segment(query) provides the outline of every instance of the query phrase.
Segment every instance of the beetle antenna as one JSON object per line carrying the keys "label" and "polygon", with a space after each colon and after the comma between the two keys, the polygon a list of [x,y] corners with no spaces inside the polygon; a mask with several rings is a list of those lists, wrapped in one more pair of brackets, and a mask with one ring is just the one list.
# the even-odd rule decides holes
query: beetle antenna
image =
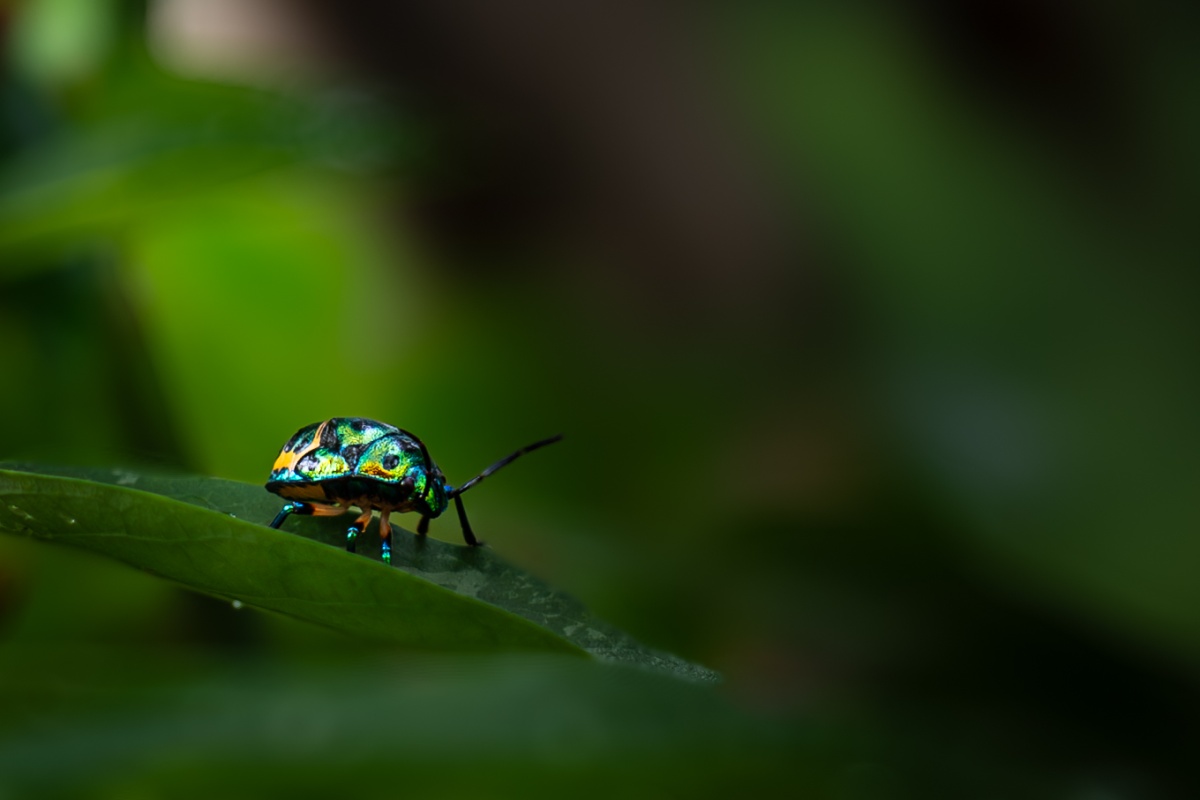
{"label": "beetle antenna", "polygon": [[563,437],[559,434],[532,444],[518,450],[485,469],[479,474],[457,488],[450,490],[447,495],[451,498],[455,498],[503,467],[522,455],[550,444],[560,441]]}

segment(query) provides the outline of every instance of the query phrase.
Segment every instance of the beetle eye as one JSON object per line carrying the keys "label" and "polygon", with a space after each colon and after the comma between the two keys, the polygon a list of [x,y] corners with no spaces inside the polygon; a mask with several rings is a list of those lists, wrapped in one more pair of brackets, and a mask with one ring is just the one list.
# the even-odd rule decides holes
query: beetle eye
{"label": "beetle eye", "polygon": [[389,454],[382,459],[382,464],[385,470],[392,471],[398,466],[400,460],[398,456],[394,454]]}

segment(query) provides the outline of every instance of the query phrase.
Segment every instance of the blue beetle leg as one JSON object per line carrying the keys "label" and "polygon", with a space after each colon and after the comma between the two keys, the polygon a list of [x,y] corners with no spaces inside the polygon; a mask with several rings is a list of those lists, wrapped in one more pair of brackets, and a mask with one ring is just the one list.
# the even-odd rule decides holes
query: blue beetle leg
{"label": "blue beetle leg", "polygon": [[478,546],[482,544],[474,535],[467,518],[463,502],[459,494],[455,494],[454,498],[464,539],[469,546]]}
{"label": "blue beetle leg", "polygon": [[295,513],[303,515],[310,515],[314,513],[314,508],[311,504],[300,501],[292,501],[285,504],[279,513],[268,526],[277,530],[290,514]]}
{"label": "blue beetle leg", "polygon": [[391,546],[390,542],[391,536],[391,528],[389,520],[390,511],[381,511],[380,524],[379,523],[382,555],[382,560],[386,563],[390,565],[391,561]]}
{"label": "blue beetle leg", "polygon": [[422,514],[416,532],[419,536],[425,536],[428,532],[431,517]]}
{"label": "blue beetle leg", "polygon": [[346,547],[347,551],[352,553],[356,551],[356,540],[359,534],[363,532],[371,519],[372,513],[372,509],[368,509],[348,527],[346,538]]}

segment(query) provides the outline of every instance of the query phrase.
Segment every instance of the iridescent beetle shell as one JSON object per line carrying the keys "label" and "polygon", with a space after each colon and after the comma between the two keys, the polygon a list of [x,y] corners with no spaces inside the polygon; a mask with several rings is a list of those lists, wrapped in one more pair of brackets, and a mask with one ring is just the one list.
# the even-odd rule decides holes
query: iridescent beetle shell
{"label": "iridescent beetle shell", "polygon": [[297,432],[282,449],[273,466],[266,489],[286,499],[379,509],[385,511],[416,511],[432,519],[444,512],[448,504],[444,476],[430,457],[423,443],[414,435],[397,427],[365,418],[350,417],[332,419],[309,425]]}
{"label": "iridescent beetle shell", "polygon": [[501,460],[456,489],[447,485],[443,474],[430,457],[425,445],[413,434],[391,425],[359,417],[342,417],[314,423],[299,430],[284,445],[273,466],[265,489],[289,501],[269,525],[277,529],[291,513],[324,516],[339,515],[356,505],[362,512],[346,533],[347,549],[353,553],[357,536],[365,529],[376,509],[381,513],[379,525],[383,559],[390,563],[390,513],[417,511],[421,517],[416,533],[425,535],[430,520],[441,515],[454,499],[464,539],[470,545],[479,545],[470,527],[460,495],[525,452],[559,440],[559,435],[530,445]]}

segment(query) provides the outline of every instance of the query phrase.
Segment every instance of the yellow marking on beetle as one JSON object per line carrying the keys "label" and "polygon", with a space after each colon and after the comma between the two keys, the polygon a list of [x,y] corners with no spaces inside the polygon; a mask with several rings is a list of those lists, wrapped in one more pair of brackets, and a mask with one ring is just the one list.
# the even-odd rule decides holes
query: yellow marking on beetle
{"label": "yellow marking on beetle", "polygon": [[326,420],[319,425],[310,440],[298,442],[292,452],[281,451],[273,466],[272,471],[283,469],[294,471],[297,463],[305,456],[319,448],[322,434],[330,421]]}
{"label": "yellow marking on beetle", "polygon": [[323,433],[330,421],[326,420],[319,425],[314,434],[309,447],[305,449],[304,453],[305,455],[313,450],[317,449],[320,445]]}
{"label": "yellow marking on beetle", "polygon": [[311,474],[304,477],[314,480],[320,480],[345,476],[350,472],[349,464],[339,455],[331,454],[318,459],[317,468]]}
{"label": "yellow marking on beetle", "polygon": [[293,500],[316,501],[326,500],[327,496],[323,486],[319,484],[286,484],[279,489],[278,494],[286,499]]}
{"label": "yellow marking on beetle", "polygon": [[371,460],[367,461],[360,461],[356,469],[357,475],[382,479],[390,477],[389,473],[383,468],[379,460]]}
{"label": "yellow marking on beetle", "polygon": [[272,467],[272,472],[283,470],[292,470],[298,458],[295,452],[291,452],[281,451]]}
{"label": "yellow marking on beetle", "polygon": [[346,512],[349,508],[339,505],[328,505],[313,503],[313,516],[337,516]]}

